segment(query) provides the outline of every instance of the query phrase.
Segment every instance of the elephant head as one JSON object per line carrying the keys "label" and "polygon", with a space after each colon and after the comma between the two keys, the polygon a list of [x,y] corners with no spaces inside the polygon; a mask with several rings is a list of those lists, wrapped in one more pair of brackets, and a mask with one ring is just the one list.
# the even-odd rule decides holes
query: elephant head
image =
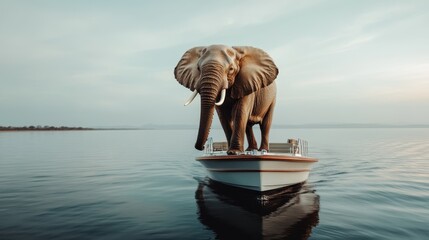
{"label": "elephant head", "polygon": [[206,47],[196,47],[189,50],[184,54],[178,63],[174,71],[175,77],[179,83],[194,92],[185,105],[189,104],[195,97],[199,93],[201,97],[201,107],[199,129],[198,136],[194,147],[199,150],[203,150],[205,141],[207,140],[213,117],[215,106],[222,105],[226,97],[237,100],[270,84],[274,81],[278,73],[278,69],[269,55],[260,49],[252,47],[232,47],[221,45],[213,45]]}

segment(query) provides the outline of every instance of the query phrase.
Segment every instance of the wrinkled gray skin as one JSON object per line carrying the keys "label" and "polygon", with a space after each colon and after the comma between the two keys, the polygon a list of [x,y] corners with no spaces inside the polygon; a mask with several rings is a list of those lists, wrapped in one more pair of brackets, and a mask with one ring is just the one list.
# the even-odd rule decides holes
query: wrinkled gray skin
{"label": "wrinkled gray skin", "polygon": [[[175,69],[175,77],[178,82],[192,91],[196,90],[201,96],[201,104],[200,121],[198,135],[195,145],[195,149],[202,150],[208,137],[215,108],[217,112],[228,142],[228,155],[239,154],[244,151],[244,135],[247,134],[248,144],[247,150],[258,149],[252,129],[253,124],[259,124],[261,131],[261,143],[259,150],[269,150],[269,133],[272,120],[276,94],[276,86],[274,81],[278,74],[278,70],[271,58],[262,50],[251,47],[232,47],[221,45],[213,45],[206,47],[198,47],[188,50],[182,57]],[[226,89],[225,101],[219,106],[214,105],[220,98],[222,89]]]}

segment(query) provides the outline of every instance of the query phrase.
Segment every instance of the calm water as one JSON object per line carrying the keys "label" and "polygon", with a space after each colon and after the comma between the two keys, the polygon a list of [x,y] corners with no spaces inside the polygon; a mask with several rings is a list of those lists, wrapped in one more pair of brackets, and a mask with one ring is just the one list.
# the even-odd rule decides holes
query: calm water
{"label": "calm water", "polygon": [[[310,154],[321,161],[314,166],[308,182],[301,188],[278,194],[263,205],[259,205],[251,194],[220,187],[207,180],[204,168],[193,159],[200,153],[193,149],[196,130],[33,132],[14,132],[0,133],[0,239],[207,239],[243,237],[259,238],[362,239],[427,239],[429,231],[429,129],[273,129],[271,140],[277,142],[293,137],[307,139],[310,144]],[[219,139],[223,134],[221,130],[211,130],[215,139]]]}

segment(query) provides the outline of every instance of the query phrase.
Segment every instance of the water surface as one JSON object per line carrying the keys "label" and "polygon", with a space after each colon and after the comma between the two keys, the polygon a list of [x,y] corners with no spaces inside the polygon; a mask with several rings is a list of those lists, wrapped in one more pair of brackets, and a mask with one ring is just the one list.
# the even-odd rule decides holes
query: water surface
{"label": "water surface", "polygon": [[[207,179],[204,168],[193,159],[201,153],[193,149],[197,130],[80,131],[60,132],[0,132],[0,239],[211,239],[244,236],[251,238],[370,239],[425,239],[429,234],[427,224],[429,220],[429,129],[273,129],[271,139],[275,143],[297,136],[309,141],[310,154],[320,160],[314,167],[306,184],[301,188],[275,196],[263,206],[257,205],[247,193],[236,192],[214,185]],[[222,140],[223,130],[211,130],[215,139]]]}

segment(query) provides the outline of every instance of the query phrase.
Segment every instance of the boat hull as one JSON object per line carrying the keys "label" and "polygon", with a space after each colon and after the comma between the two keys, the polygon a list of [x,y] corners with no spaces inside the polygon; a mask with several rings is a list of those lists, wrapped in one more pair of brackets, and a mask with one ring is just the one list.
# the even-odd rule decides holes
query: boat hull
{"label": "boat hull", "polygon": [[239,155],[235,156],[227,155],[209,155],[196,158],[207,170],[210,178],[216,181],[233,186],[261,192],[285,187],[306,181],[308,178],[311,167],[318,160],[313,158],[289,155],[269,154],[264,155]]}

